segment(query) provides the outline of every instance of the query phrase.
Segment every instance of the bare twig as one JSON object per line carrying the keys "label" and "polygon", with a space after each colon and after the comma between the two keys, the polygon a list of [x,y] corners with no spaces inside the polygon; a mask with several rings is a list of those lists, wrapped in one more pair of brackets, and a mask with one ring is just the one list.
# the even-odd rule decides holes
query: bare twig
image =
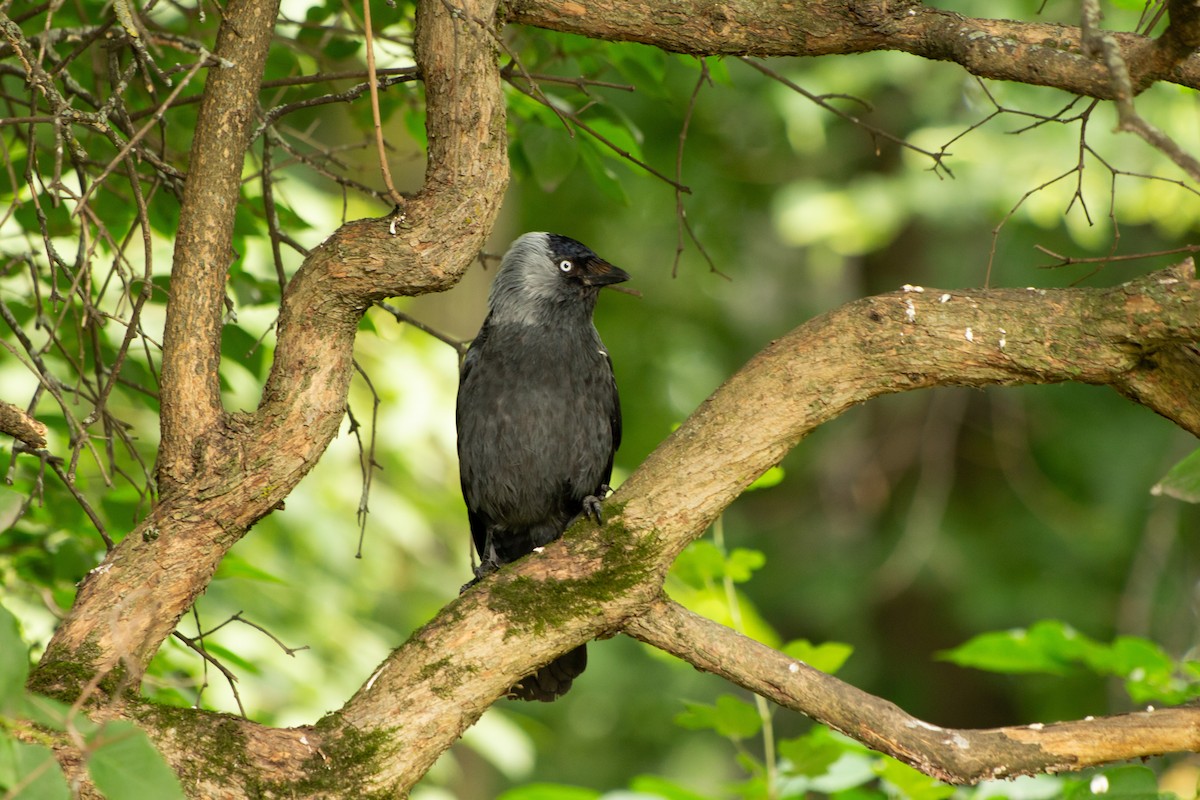
{"label": "bare twig", "polygon": [[952,178],[953,174],[944,161],[951,154],[945,151],[933,152],[917,146],[906,140],[867,122],[855,115],[842,110],[828,102],[828,97],[814,94],[757,60],[739,55],[739,60],[766,76],[805,97],[820,107],[851,123],[870,134],[878,149],[878,140],[882,139],[930,158],[933,162],[933,172],[941,177],[942,173]]}
{"label": "bare twig", "polygon": [[675,175],[676,188],[674,192],[676,208],[677,228],[677,247],[672,266],[672,277],[676,276],[681,257],[684,250],[684,235],[685,231],[707,262],[711,271],[726,277],[716,267],[712,259],[696,235],[687,216],[683,201],[683,193],[678,187],[682,186],[683,155],[688,132],[700,91],[705,84],[712,84],[706,60],[702,58],[700,62],[700,72],[688,103],[680,130],[676,156]]}
{"label": "bare twig", "polygon": [[373,35],[369,0],[364,0],[362,4],[368,78],[375,136],[381,172],[389,199],[396,206],[401,206],[405,202],[403,197],[396,189],[392,180],[382,129],[378,94],[379,88],[375,68]]}
{"label": "bare twig", "polygon": [[355,436],[360,452],[360,466],[362,477],[362,488],[357,514],[360,530],[360,534],[355,557],[362,558],[366,524],[369,514],[369,496],[375,469],[382,469],[375,457],[378,411],[380,404],[380,398],[369,376],[355,359],[353,365],[355,370],[364,380],[372,396],[372,410],[369,443],[365,448],[360,431],[361,426],[348,404],[346,408],[350,423],[350,430]]}
{"label": "bare twig", "polygon": [[380,302],[376,305],[390,314],[399,322],[407,324],[454,348],[460,357],[465,354],[469,346],[469,340],[460,340],[423,323],[397,308],[385,302]]}

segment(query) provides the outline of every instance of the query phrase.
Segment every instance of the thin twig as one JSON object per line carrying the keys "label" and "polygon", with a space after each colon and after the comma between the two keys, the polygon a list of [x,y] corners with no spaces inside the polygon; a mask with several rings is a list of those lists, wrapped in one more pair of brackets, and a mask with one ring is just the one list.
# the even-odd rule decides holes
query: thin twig
{"label": "thin twig", "polygon": [[365,537],[365,530],[369,512],[369,495],[373,480],[374,469],[381,468],[375,457],[378,410],[380,405],[380,398],[369,376],[357,361],[353,360],[352,365],[366,383],[372,395],[373,402],[369,444],[364,448],[361,433],[361,426],[348,403],[346,409],[350,422],[350,432],[354,434],[360,451],[360,467],[362,478],[362,488],[357,514],[360,530],[360,534],[355,557],[361,559]]}
{"label": "thin twig", "polygon": [[464,355],[469,347],[470,340],[460,340],[427,325],[386,302],[377,302],[377,306],[392,315],[397,321],[411,326],[454,348],[460,356]]}
{"label": "thin twig", "polygon": [[805,97],[822,108],[850,122],[870,134],[873,139],[880,138],[930,158],[934,162],[933,171],[940,176],[939,169],[949,177],[954,176],[943,160],[951,154],[944,151],[935,153],[917,146],[906,140],[878,127],[866,122],[857,116],[841,110],[827,101],[827,97],[814,94],[759,61],[740,55],[739,60],[761,73]]}
{"label": "thin twig", "polygon": [[383,135],[378,95],[379,87],[375,67],[373,35],[369,0],[363,0],[362,6],[363,10],[366,56],[374,130],[381,172],[389,199],[396,206],[402,206],[405,200],[394,186],[387,158],[387,154]]}
{"label": "thin twig", "polygon": [[701,88],[706,84],[712,85],[706,59],[700,58],[700,72],[690,97],[680,129],[675,168],[675,195],[677,226],[677,247],[672,266],[672,277],[676,277],[682,254],[685,248],[684,235],[685,231],[707,262],[711,271],[725,277],[716,267],[714,262],[696,235],[687,216],[683,201],[683,194],[679,188],[682,184],[683,155],[690,125]]}

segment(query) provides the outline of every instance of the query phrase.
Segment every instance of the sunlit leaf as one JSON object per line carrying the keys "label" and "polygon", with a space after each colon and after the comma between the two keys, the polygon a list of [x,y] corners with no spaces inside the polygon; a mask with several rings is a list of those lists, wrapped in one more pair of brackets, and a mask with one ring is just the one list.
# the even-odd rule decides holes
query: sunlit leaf
{"label": "sunlit leaf", "polygon": [[816,726],[804,736],[781,740],[778,745],[778,754],[788,761],[788,773],[813,777],[825,774],[831,765],[839,759],[846,751],[846,746],[831,736],[828,729],[823,726]]}
{"label": "sunlit leaf", "polygon": [[[19,800],[68,800],[71,796],[70,789],[61,769],[49,747],[17,741],[4,732],[0,730],[0,791]],[[19,788],[17,792],[8,794]]]}
{"label": "sunlit leaf", "polygon": [[1030,628],[980,634],[959,647],[939,653],[939,657],[962,666],[1004,673],[1033,673],[1066,674],[1073,666],[1103,657],[1099,645],[1069,626],[1057,621],[1041,621]]}
{"label": "sunlit leaf", "polygon": [[88,744],[93,749],[88,760],[88,772],[97,788],[110,798],[155,798],[159,800],[183,799],[184,795],[177,777],[154,747],[143,730],[130,722],[118,720],[105,724],[88,739]]}
{"label": "sunlit leaf", "polygon": [[723,736],[734,739],[743,739],[757,734],[761,727],[762,721],[755,706],[731,695],[726,694],[718,697],[715,706],[697,703],[686,703],[688,709],[676,715],[675,722],[682,727],[694,730],[711,729]]}
{"label": "sunlit leaf", "polygon": [[592,790],[563,784],[543,783],[534,783],[511,789],[498,796],[497,800],[595,800],[601,796],[599,792]]}
{"label": "sunlit leaf", "polygon": [[1153,495],[1165,495],[1191,503],[1200,503],[1200,448],[1180,461],[1150,490]]}
{"label": "sunlit leaf", "polygon": [[853,652],[853,646],[845,643],[837,642],[826,642],[818,645],[814,645],[804,638],[786,643],[781,649],[783,653],[816,669],[829,674],[835,674],[843,665]]}
{"label": "sunlit leaf", "polygon": [[17,620],[4,606],[0,605],[0,714],[9,714],[20,702],[25,693],[24,686],[28,674],[29,664],[29,656],[28,649],[22,641]]}
{"label": "sunlit leaf", "polygon": [[708,796],[700,794],[662,777],[651,775],[640,775],[633,778],[629,788],[634,792],[666,800],[711,800]]}
{"label": "sunlit leaf", "polygon": [[747,487],[746,491],[752,491],[769,488],[773,487],[781,483],[785,475],[784,469],[777,465],[768,469]]}
{"label": "sunlit leaf", "polygon": [[735,583],[743,583],[749,581],[752,576],[753,572],[763,567],[766,562],[766,556],[762,551],[745,548],[735,548],[724,560],[724,573]]}
{"label": "sunlit leaf", "polygon": [[893,758],[883,757],[876,768],[881,778],[897,788],[901,796],[913,800],[941,800],[954,794],[954,787],[936,780]]}

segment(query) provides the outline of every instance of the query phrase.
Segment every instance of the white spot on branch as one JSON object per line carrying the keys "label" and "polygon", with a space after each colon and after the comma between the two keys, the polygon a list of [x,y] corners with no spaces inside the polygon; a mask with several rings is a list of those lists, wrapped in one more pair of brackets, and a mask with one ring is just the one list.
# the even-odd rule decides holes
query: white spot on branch
{"label": "white spot on branch", "polygon": [[370,690],[376,681],[381,675],[386,668],[387,664],[384,664],[371,676],[366,685],[365,689],[368,691]]}
{"label": "white spot on branch", "polygon": [[940,296],[939,301],[941,303],[948,303],[951,298],[951,294],[945,293]]}
{"label": "white spot on branch", "polygon": [[905,300],[906,313],[905,311],[906,318],[909,323],[915,322],[916,314],[915,306],[911,298]]}
{"label": "white spot on branch", "polygon": [[966,327],[964,334],[964,338],[969,342],[974,342],[974,336],[973,331],[971,327]]}
{"label": "white spot on branch", "polygon": [[913,719],[905,723],[907,727],[912,728],[920,727],[932,731],[943,731],[944,729],[936,725],[934,725],[918,719]]}
{"label": "white spot on branch", "polygon": [[902,290],[907,293],[909,292],[920,293],[924,293],[924,288],[920,286],[917,286],[909,284],[905,284],[902,286]]}

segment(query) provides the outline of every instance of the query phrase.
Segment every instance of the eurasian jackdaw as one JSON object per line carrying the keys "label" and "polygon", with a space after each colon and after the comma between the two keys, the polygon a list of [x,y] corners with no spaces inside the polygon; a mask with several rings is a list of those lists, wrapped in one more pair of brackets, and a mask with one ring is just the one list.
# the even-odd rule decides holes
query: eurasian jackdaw
{"label": "eurasian jackdaw", "polygon": [[[600,288],[629,279],[629,274],[601,259],[583,244],[561,235],[538,232],[518,237],[504,257],[489,294],[489,313],[463,361],[457,400],[457,425],[461,483],[473,539],[482,563],[475,576],[481,577],[557,539],[579,514],[589,514],[600,522],[600,502],[609,489],[614,453],[621,439],[621,413],[610,358],[593,324],[592,315]],[[528,700],[550,701],[566,692],[586,665],[586,648],[581,645],[511,687],[510,696]]]}

